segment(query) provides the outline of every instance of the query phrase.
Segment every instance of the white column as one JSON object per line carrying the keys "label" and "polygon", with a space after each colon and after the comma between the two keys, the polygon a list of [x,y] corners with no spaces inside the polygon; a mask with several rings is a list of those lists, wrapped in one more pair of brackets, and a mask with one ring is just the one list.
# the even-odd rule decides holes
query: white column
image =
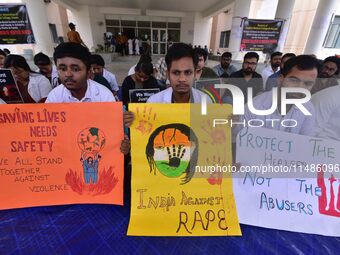
{"label": "white column", "polygon": [[340,3],[339,0],[320,0],[317,8],[312,27],[310,31],[304,51],[305,54],[313,54],[318,55],[319,51],[321,50],[322,46],[324,40],[333,14]]}
{"label": "white column", "polygon": [[53,56],[54,49],[54,45],[55,45],[52,41],[51,33],[49,28],[46,7],[44,1],[39,1],[25,0],[23,1],[26,5],[30,21],[36,42],[34,46],[34,55],[40,51],[49,56]]}
{"label": "white column", "polygon": [[232,25],[229,43],[229,50],[233,55],[233,59],[240,59],[239,54],[240,56],[240,45],[242,37],[242,31],[241,22],[243,20],[239,17],[248,17],[249,15],[250,10],[251,0],[235,0],[234,5],[233,16],[232,21]]}
{"label": "white column", "polygon": [[279,0],[275,16],[275,19],[283,19],[284,21],[284,25],[281,30],[280,38],[278,44],[277,51],[283,51],[285,42],[287,37],[290,23],[294,7],[295,1],[296,0]]}

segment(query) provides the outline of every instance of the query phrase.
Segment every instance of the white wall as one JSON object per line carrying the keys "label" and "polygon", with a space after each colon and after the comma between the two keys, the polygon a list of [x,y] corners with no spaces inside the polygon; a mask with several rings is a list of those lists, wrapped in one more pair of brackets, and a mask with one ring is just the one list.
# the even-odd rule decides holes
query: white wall
{"label": "white wall", "polygon": [[181,27],[180,38],[181,42],[187,43],[191,43],[192,44],[194,40],[194,36],[195,18],[195,13],[191,12],[190,13],[186,13],[185,18],[184,16],[181,20]]}
{"label": "white wall", "polygon": [[203,48],[206,44],[209,49],[210,47],[210,43],[212,27],[212,18],[203,18],[201,13],[195,13],[194,35],[193,43],[191,44],[196,45],[201,45]]}
{"label": "white wall", "polygon": [[248,18],[253,19],[274,19],[278,2],[278,0],[252,0],[250,8],[250,12]]}

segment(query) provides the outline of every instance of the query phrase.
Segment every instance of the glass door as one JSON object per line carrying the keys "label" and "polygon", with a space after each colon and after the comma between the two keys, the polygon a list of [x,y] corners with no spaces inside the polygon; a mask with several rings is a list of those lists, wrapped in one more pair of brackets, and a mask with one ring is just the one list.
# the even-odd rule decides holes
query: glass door
{"label": "glass door", "polygon": [[166,48],[167,42],[167,33],[166,29],[152,29],[152,54],[157,55],[162,54],[166,54],[166,52],[167,46]]}

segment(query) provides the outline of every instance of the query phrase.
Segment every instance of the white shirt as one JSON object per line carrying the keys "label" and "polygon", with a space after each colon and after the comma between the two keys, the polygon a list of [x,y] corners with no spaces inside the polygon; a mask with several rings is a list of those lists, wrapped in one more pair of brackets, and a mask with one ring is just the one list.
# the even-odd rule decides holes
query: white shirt
{"label": "white shirt", "polygon": [[117,84],[116,76],[115,75],[104,68],[103,71],[103,77],[108,81],[110,85],[112,90],[114,91],[118,91],[119,90],[118,83]]}
{"label": "white shirt", "polygon": [[52,87],[50,81],[44,76],[40,74],[32,73],[31,72],[29,76],[28,91],[29,94],[35,102],[39,102],[42,98],[46,98],[51,90],[52,90]]}
{"label": "white shirt", "polygon": [[131,67],[128,72],[128,76],[129,76],[135,73],[135,69],[136,65],[135,65]]}
{"label": "white shirt", "polygon": [[321,138],[332,139],[340,141],[340,102],[339,98],[340,94],[340,86],[333,86],[315,93],[312,97],[312,102],[315,108],[316,122],[316,136]]}
{"label": "white shirt", "polygon": [[[274,113],[267,115],[263,116],[252,114],[246,104],[245,109],[245,114],[241,115],[241,119],[236,122],[243,122],[245,119],[245,126],[248,126],[248,121],[253,119],[262,120],[264,123],[263,128],[267,128],[276,130],[286,132],[304,135],[309,136],[315,136],[315,112],[313,104],[310,102],[308,102],[303,105],[312,115],[310,116],[305,116],[294,104],[284,117],[276,109]],[[270,92],[265,92],[253,98],[253,105],[255,109],[260,110],[266,110],[271,108],[272,104],[272,91],[268,91]],[[283,120],[288,119],[294,119],[297,123],[296,127],[285,127],[281,124]],[[233,125],[233,138],[235,138],[238,132],[244,127],[243,124]],[[260,126],[262,121],[252,121],[250,125],[256,126]],[[293,126],[295,123],[287,121],[288,122],[283,123],[287,126]],[[271,119],[277,119],[280,121],[271,121]]]}
{"label": "white shirt", "polygon": [[63,103],[86,102],[114,102],[116,101],[111,91],[104,86],[92,80],[87,80],[87,89],[84,97],[80,100],[72,96],[71,92],[62,84],[57,87],[51,91],[47,98],[46,103]]}
{"label": "white shirt", "polygon": [[[172,103],[172,94],[173,92],[172,87],[170,87],[158,93],[151,96],[147,101],[147,103]],[[211,103],[211,99],[204,93],[194,88],[192,88],[193,103],[200,103],[203,95],[206,95],[207,99],[207,103]]]}
{"label": "white shirt", "polygon": [[[59,84],[58,73],[57,69],[55,65],[52,65],[51,78],[51,82],[52,88],[54,88],[58,86]],[[35,70],[37,71],[35,72],[40,73],[40,69],[39,68]]]}
{"label": "white shirt", "polygon": [[0,98],[0,104],[5,104],[7,103]]}
{"label": "white shirt", "polygon": [[269,66],[268,66],[264,69],[263,70],[261,74],[261,75],[263,79],[263,85],[264,85],[263,89],[265,90],[265,87],[267,80],[269,77],[270,76],[280,70],[280,68],[279,68],[274,72],[270,64]]}

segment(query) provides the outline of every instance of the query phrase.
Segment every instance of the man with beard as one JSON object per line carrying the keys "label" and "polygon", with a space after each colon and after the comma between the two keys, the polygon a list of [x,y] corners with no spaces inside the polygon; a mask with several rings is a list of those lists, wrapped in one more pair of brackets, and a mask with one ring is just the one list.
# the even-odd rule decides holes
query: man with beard
{"label": "man with beard", "polygon": [[280,68],[280,70],[269,76],[265,84],[265,91],[271,91],[272,89],[273,88],[278,86],[278,80],[281,74],[281,71],[284,67],[285,62],[291,58],[292,58],[297,56],[293,53],[285,53],[281,59]]}
{"label": "man with beard", "polygon": [[326,58],[323,63],[323,66],[316,82],[316,83],[311,92],[314,94],[319,91],[330,87],[338,85],[338,80],[334,77],[339,73],[340,69],[340,59],[336,57],[332,56]]}
{"label": "man with beard", "polygon": [[[286,110],[286,115],[282,115],[281,102],[281,88],[303,88],[310,91],[315,83],[317,77],[319,64],[317,59],[307,55],[300,55],[300,56],[289,59],[285,64],[279,79],[277,98],[277,109],[272,113],[268,115],[256,115],[250,111],[248,105],[245,108],[245,114],[241,116],[239,122],[245,121],[245,125],[247,125],[249,120],[257,120],[251,122],[253,126],[260,126],[281,131],[304,135],[313,136],[315,132],[315,113],[313,105],[310,101],[302,105],[312,114],[305,116],[298,107],[294,105],[287,105]],[[273,91],[269,91],[256,96],[252,101],[252,106],[257,110],[266,110],[270,109],[273,103]],[[304,98],[304,95],[300,93],[287,93],[287,98],[294,99]],[[238,125],[233,127],[233,134],[235,138],[237,134],[243,127],[243,125]],[[286,119],[285,126],[280,124]],[[278,121],[268,121],[273,119]]]}
{"label": "man with beard", "polygon": [[218,77],[214,71],[210,68],[205,66],[207,60],[208,54],[205,50],[199,47],[199,48],[194,49],[194,53],[198,58],[198,62],[196,70],[196,76],[195,74],[196,80],[208,79],[211,79],[218,78]]}
{"label": "man with beard", "polygon": [[232,58],[232,54],[229,52],[224,52],[221,57],[220,64],[215,66],[213,69],[218,76],[223,78],[227,78],[233,73],[237,71],[236,67],[231,64]]}
{"label": "man with beard", "polygon": [[[229,83],[234,85],[238,87],[242,90],[246,103],[247,101],[247,88],[252,88],[253,90],[253,97],[255,96],[263,90],[263,81],[262,76],[255,71],[256,69],[259,58],[259,55],[255,52],[249,52],[245,54],[244,59],[242,66],[242,69],[238,71],[231,74],[229,81]],[[224,96],[231,96],[227,90],[227,94]]]}
{"label": "man with beard", "polygon": [[[281,69],[280,68],[282,53],[280,52],[275,52],[271,54],[270,63],[270,65],[265,68],[262,72],[261,75],[263,79],[264,85],[266,84],[268,77],[277,72]],[[265,87],[264,88],[265,90]]]}

